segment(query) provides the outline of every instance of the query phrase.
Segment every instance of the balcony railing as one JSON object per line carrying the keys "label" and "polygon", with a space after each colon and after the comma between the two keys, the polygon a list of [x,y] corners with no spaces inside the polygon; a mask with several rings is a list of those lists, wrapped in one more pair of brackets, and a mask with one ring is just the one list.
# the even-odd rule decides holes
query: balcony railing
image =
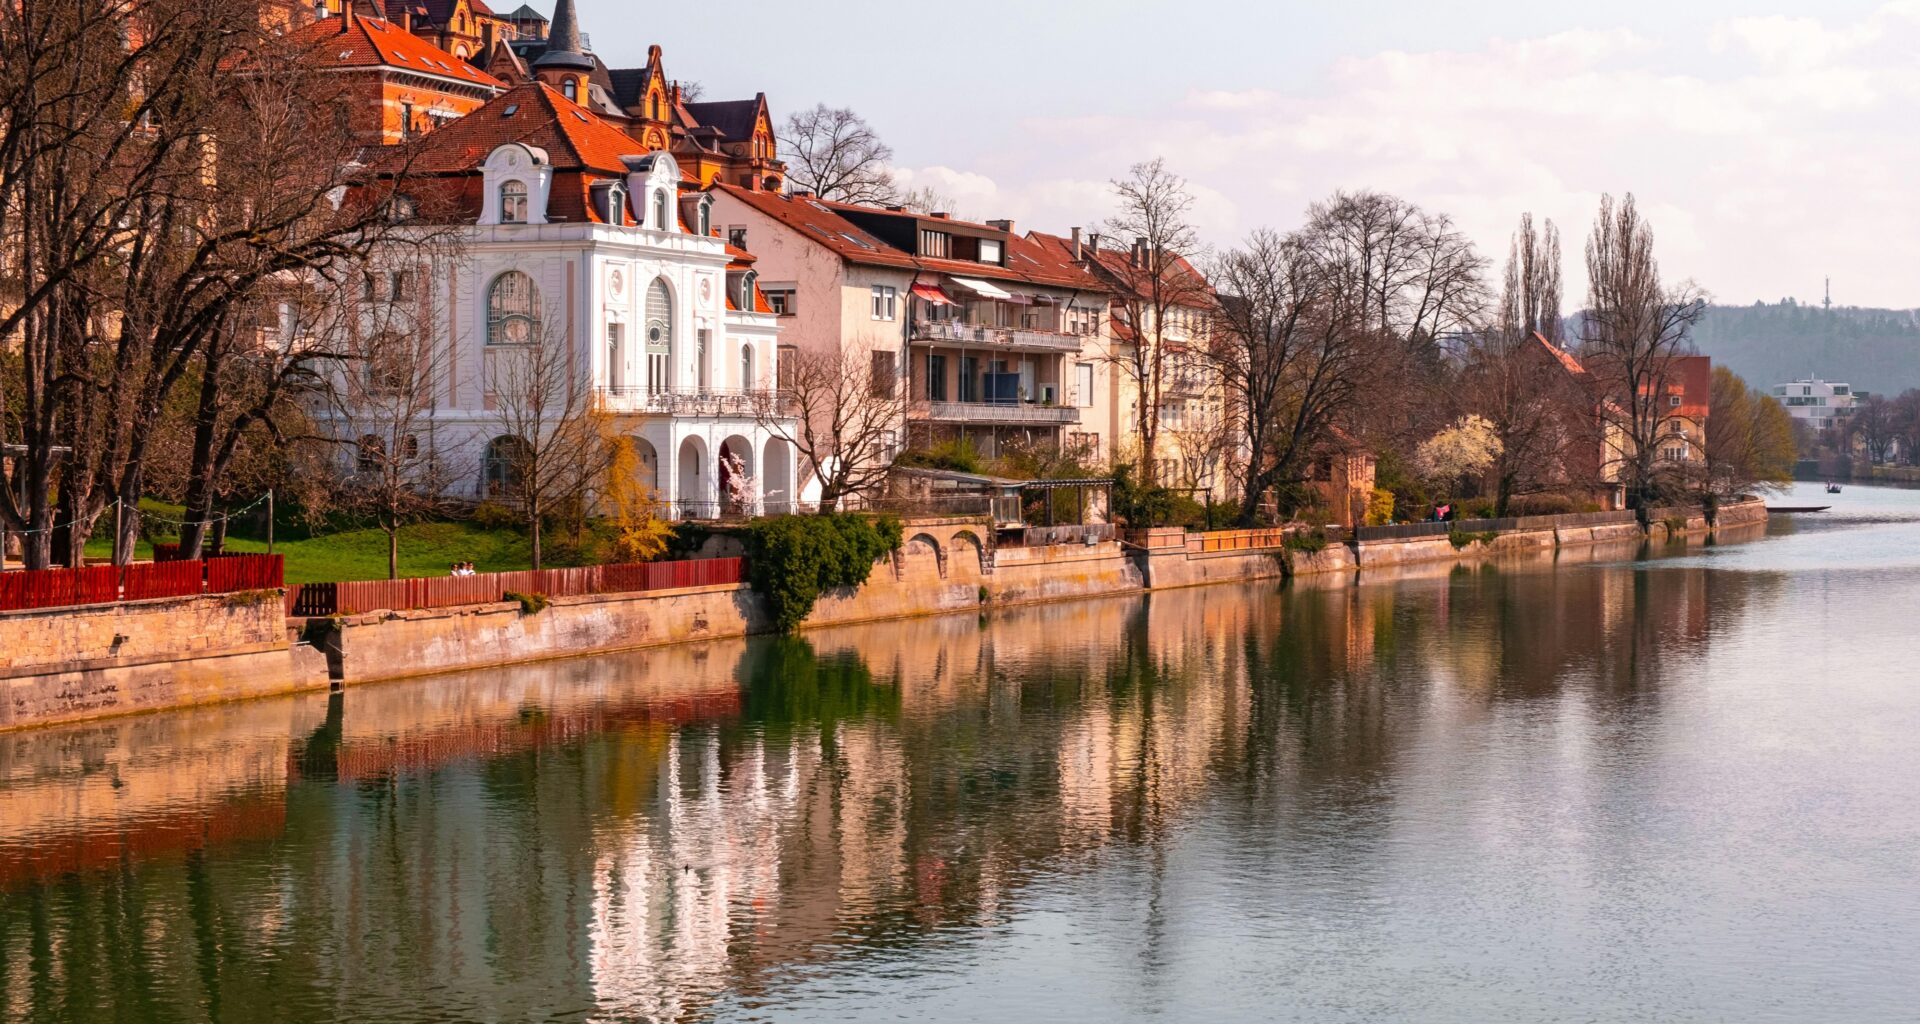
{"label": "balcony railing", "polygon": [[919,319],[914,322],[914,340],[919,341],[947,342],[959,345],[1078,353],[1082,346],[1082,336],[1027,329],[974,325],[953,321]]}
{"label": "balcony railing", "polygon": [[680,416],[734,416],[751,417],[776,407],[777,391],[761,389],[722,389],[691,387],[599,387],[595,392],[608,400],[611,411]]}
{"label": "balcony railing", "polygon": [[923,400],[914,403],[910,410],[914,418],[939,422],[978,424],[1052,426],[1080,423],[1080,410],[1073,406],[1053,406],[1029,403],[1001,403],[930,401]]}

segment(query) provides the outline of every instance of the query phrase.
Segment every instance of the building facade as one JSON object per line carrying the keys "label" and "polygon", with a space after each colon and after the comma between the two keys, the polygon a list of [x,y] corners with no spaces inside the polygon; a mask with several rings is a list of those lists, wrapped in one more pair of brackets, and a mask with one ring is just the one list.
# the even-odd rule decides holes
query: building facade
{"label": "building facade", "polygon": [[341,94],[334,107],[358,144],[372,146],[400,144],[472,112],[506,89],[506,84],[464,60],[407,31],[402,25],[357,13],[350,6],[340,15],[312,22],[291,32],[287,38],[305,51],[307,62],[338,81]]}
{"label": "building facade", "polygon": [[517,375],[544,352],[558,351],[565,364],[569,390],[589,395],[594,416],[630,441],[638,457],[637,482],[681,519],[785,509],[794,501],[795,454],[775,429],[771,404],[777,369],[777,320],[754,281],[753,258],[708,231],[711,198],[684,188],[684,172],[670,153],[644,151],[620,128],[601,120],[542,80],[509,90],[429,139],[406,187],[439,187],[450,196],[459,257],[428,268],[421,288],[407,295],[434,368],[430,434],[401,443],[428,445],[445,473],[447,493],[464,499],[512,498],[511,454],[528,441],[509,430]]}
{"label": "building facade", "polygon": [[1825,381],[1814,376],[1776,385],[1772,389],[1772,395],[1783,405],[1794,420],[1818,431],[1845,426],[1854,413],[1859,396],[1849,384]]}

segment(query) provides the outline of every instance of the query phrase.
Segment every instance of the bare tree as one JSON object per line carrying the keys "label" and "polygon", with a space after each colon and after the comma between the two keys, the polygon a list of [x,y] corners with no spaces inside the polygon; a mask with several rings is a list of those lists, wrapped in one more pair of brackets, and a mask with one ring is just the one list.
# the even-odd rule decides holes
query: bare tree
{"label": "bare tree", "polygon": [[387,536],[389,578],[399,578],[400,537],[404,527],[442,511],[451,475],[440,454],[435,419],[440,397],[446,386],[449,361],[430,327],[442,319],[434,315],[424,265],[412,265],[410,252],[402,251],[397,269],[368,272],[359,297],[333,296],[348,322],[322,333],[356,338],[352,359],[332,383],[335,439],[351,449],[343,453],[352,470],[342,482],[340,502],[350,509],[371,515]]}
{"label": "bare tree", "polygon": [[1551,220],[1538,230],[1527,213],[1514,236],[1495,320],[1471,335],[1464,354],[1461,380],[1466,410],[1492,422],[1500,444],[1492,470],[1497,516],[1507,516],[1513,497],[1572,482],[1566,472],[1568,455],[1576,444],[1599,441],[1591,426],[1594,397],[1585,392],[1556,354],[1561,327],[1561,262],[1559,234]]}
{"label": "bare tree", "polygon": [[788,182],[791,189],[808,191],[825,200],[851,203],[880,204],[894,201],[899,192],[887,165],[893,154],[865,120],[849,108],[831,108],[821,104],[812,109],[791,113],[778,140],[788,164]]}
{"label": "bare tree", "polygon": [[1309,238],[1261,229],[1213,264],[1214,285],[1221,293],[1208,355],[1229,394],[1239,442],[1249,461],[1241,480],[1240,522],[1252,526],[1269,491],[1307,480],[1315,452],[1327,442],[1339,417],[1349,412],[1366,368],[1360,298],[1346,275],[1323,264]]}
{"label": "bare tree", "polygon": [[1612,456],[1633,505],[1643,509],[1673,491],[1672,471],[1659,460],[1658,443],[1662,427],[1671,419],[1670,388],[1677,380],[1677,360],[1692,351],[1691,332],[1706,308],[1704,293],[1689,281],[1671,288],[1663,285],[1653,250],[1654,235],[1651,226],[1640,217],[1632,194],[1617,202],[1611,195],[1605,195],[1585,250],[1591,292],[1582,325],[1583,351],[1588,369],[1598,377],[1606,399],[1602,404]]}
{"label": "bare tree", "polygon": [[540,326],[526,345],[489,351],[486,385],[495,402],[495,420],[500,433],[486,452],[489,486],[496,496],[517,506],[529,531],[534,569],[542,566],[542,530],[546,517],[589,502],[594,484],[602,479],[616,452],[609,446],[592,393],[574,371],[574,358],[564,337],[551,326],[553,316],[542,317]]}
{"label": "bare tree", "polygon": [[1185,180],[1167,170],[1161,159],[1132,166],[1128,177],[1112,182],[1118,208],[1104,228],[1109,236],[1132,245],[1123,252],[1095,250],[1093,266],[1113,283],[1113,339],[1104,358],[1133,385],[1135,396],[1133,415],[1143,480],[1159,482],[1158,452],[1163,406],[1168,397],[1170,361],[1177,347],[1204,346],[1207,313],[1214,305],[1210,288],[1193,263],[1203,255],[1198,235],[1189,219],[1193,200]]}
{"label": "bare tree", "polygon": [[[131,513],[141,495],[163,412],[183,388],[201,392],[191,444],[190,542],[197,544],[226,471],[247,439],[274,434],[271,414],[287,379],[261,375],[252,320],[287,275],[328,274],[362,258],[392,224],[388,201],[376,193],[353,192],[352,143],[328,105],[339,92],[262,25],[256,9],[159,0],[131,5],[99,0],[0,9],[0,240],[21,301],[0,317],[0,337],[19,337],[24,356],[19,373],[0,381],[0,406],[19,410],[0,431],[24,450],[0,496],[0,519],[29,535],[28,565],[48,565],[57,544],[75,558],[101,514],[116,501]],[[130,558],[138,516],[127,514],[115,546],[118,560]],[[265,402],[235,413],[242,395],[265,395]]]}
{"label": "bare tree", "polygon": [[1895,405],[1882,395],[1870,393],[1857,399],[1853,415],[1846,421],[1850,434],[1864,448],[1871,463],[1878,465],[1887,463],[1897,444],[1898,423]]}
{"label": "bare tree", "polygon": [[801,351],[784,358],[778,392],[757,398],[756,415],[761,426],[791,444],[821,488],[819,507],[822,513],[835,511],[847,498],[872,494],[883,483],[898,451],[906,410],[906,396],[890,351],[851,344],[838,352]]}
{"label": "bare tree", "polygon": [[1368,382],[1368,428],[1378,441],[1405,446],[1429,434],[1453,417],[1450,367],[1445,357],[1450,346],[1479,322],[1484,307],[1486,261],[1445,214],[1432,213],[1395,196],[1375,192],[1340,193],[1311,207],[1303,237],[1327,272],[1343,277],[1342,291],[1359,297],[1359,328],[1374,350]]}

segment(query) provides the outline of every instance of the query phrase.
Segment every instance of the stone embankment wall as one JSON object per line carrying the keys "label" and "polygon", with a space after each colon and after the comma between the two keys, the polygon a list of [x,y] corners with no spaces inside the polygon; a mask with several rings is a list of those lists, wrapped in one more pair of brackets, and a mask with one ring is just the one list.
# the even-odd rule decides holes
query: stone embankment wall
{"label": "stone embankment wall", "polygon": [[[327,687],[330,678],[355,683],[766,632],[772,620],[762,600],[742,585],[553,600],[546,609],[526,615],[517,603],[442,610],[381,612],[311,623],[322,650],[290,642],[281,601],[241,595],[170,599],[109,606],[0,614],[0,684],[6,687],[0,729]],[[1329,545],[1318,551],[1288,550],[1275,530],[1190,536],[1178,530],[1144,530],[1121,543],[993,548],[979,526],[963,519],[910,523],[902,550],[877,563],[868,585],[823,596],[804,625],[809,628],[1208,584],[1292,577],[1346,579],[1358,571],[1526,554],[1581,552],[1640,542],[1647,536],[1631,524],[1511,533],[1456,549],[1446,537]],[[1719,510],[1718,533],[1748,535],[1764,529],[1765,507],[1756,501]],[[1657,522],[1654,537],[1707,534],[1706,518],[1691,516],[1677,532]]]}
{"label": "stone embankment wall", "polygon": [[328,687],[325,659],[310,647],[289,641],[279,592],[160,599],[107,605],[0,613],[0,728],[69,722],[140,710],[167,708]]}
{"label": "stone embankment wall", "polygon": [[[761,598],[745,586],[723,586],[634,594],[553,599],[544,610],[526,615],[517,602],[432,610],[377,612],[331,620],[324,645],[343,681],[359,683],[768,632],[773,619]],[[877,563],[867,584],[856,590],[822,594],[803,629],[980,609],[985,604],[1007,605],[1137,592],[1144,588],[1140,571],[1118,543],[984,550],[974,532],[978,525],[966,524],[915,524],[901,551]]]}

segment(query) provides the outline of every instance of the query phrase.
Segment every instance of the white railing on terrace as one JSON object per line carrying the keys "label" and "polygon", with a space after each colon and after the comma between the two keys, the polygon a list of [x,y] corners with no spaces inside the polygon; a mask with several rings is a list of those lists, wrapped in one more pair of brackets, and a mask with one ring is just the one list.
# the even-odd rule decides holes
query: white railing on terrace
{"label": "white railing on terrace", "polygon": [[769,389],[724,389],[692,387],[598,387],[595,392],[608,400],[613,410],[667,415],[724,415],[753,416],[762,411],[774,408],[777,400],[777,392]]}
{"label": "white railing on terrace", "polygon": [[920,341],[940,341],[958,344],[991,347],[1036,349],[1050,351],[1078,352],[1082,346],[1083,336],[1030,329],[974,325],[953,321],[920,319],[914,322],[914,339]]}

